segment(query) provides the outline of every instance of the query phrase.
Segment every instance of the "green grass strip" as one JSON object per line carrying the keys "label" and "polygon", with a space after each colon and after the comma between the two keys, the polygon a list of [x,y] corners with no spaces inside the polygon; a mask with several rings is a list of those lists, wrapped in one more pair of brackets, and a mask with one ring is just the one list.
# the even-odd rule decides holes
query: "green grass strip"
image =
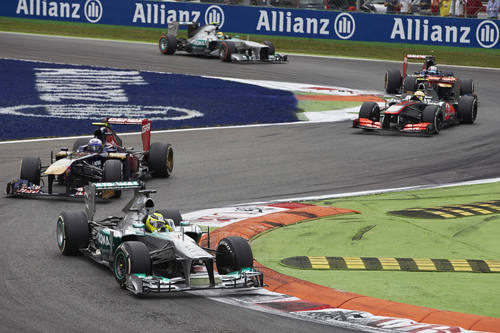
{"label": "green grass strip", "polygon": [[[259,41],[268,40],[272,41],[279,52],[290,53],[299,53],[321,55],[364,58],[395,60],[402,61],[404,53],[432,53],[437,57],[438,63],[470,66],[491,67],[500,68],[500,50],[420,45],[391,43],[361,42],[304,38],[281,37],[257,35],[248,35],[251,40]],[[54,22],[43,20],[0,17],[0,31],[6,31],[96,38],[135,41],[148,42],[154,43],[158,41],[161,32],[167,28],[149,28],[101,25],[85,23],[61,22]],[[185,32],[181,32],[181,36],[185,36]],[[247,35],[239,35],[245,39]]]}
{"label": "green grass strip", "polygon": [[395,258],[447,258],[451,259],[470,258],[481,260],[500,260],[500,214],[480,215],[450,219],[435,218],[431,219],[414,218],[392,215],[386,212],[411,208],[464,204],[500,199],[500,183],[403,192],[337,199],[313,202],[315,204],[358,210],[362,213],[321,219],[282,228],[266,233],[252,241],[253,254],[260,263],[279,272],[326,286],[383,299],[446,310],[496,317],[500,317],[500,296],[500,274],[436,272],[368,271],[300,270],[282,266],[279,261],[287,257],[305,256],[317,257],[326,256]]}

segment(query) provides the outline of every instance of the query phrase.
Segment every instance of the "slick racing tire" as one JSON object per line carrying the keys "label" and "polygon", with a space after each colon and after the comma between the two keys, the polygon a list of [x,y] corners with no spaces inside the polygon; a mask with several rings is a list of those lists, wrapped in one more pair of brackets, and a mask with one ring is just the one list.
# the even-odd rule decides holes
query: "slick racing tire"
{"label": "slick racing tire", "polygon": [[399,92],[402,82],[402,78],[400,70],[396,69],[391,69],[391,70],[386,71],[384,85],[385,83],[385,89],[387,93],[392,94]]}
{"label": "slick racing tire", "polygon": [[474,93],[474,87],[473,80],[471,79],[461,79],[460,81],[459,79],[460,89],[460,96],[472,94]]}
{"label": "slick racing tire", "polygon": [[423,122],[427,122],[432,124],[433,125],[433,129],[431,129],[431,134],[439,134],[444,122],[443,115],[438,106],[432,105],[428,105],[430,106],[426,106],[423,112],[423,119],[422,117]]}
{"label": "slick racing tire", "polygon": [[261,60],[268,60],[268,57],[275,54],[275,48],[273,43],[269,41],[264,41],[261,43],[269,47],[266,50],[265,48],[261,49],[261,56],[260,54]]}
{"label": "slick racing tire", "polygon": [[41,169],[41,161],[39,157],[24,157],[21,162],[20,179],[27,180],[33,184],[40,185]]}
{"label": "slick racing tire", "polygon": [[232,54],[237,52],[236,48],[232,43],[228,43],[224,41],[224,42],[221,43],[219,50],[219,59],[224,62],[231,62],[231,56]]}
{"label": "slick racing tire", "polygon": [[457,111],[457,116],[460,122],[464,124],[473,124],[477,116],[477,99],[472,96],[462,96],[458,102]]}
{"label": "slick racing tire", "polygon": [[373,121],[379,121],[380,119],[380,109],[378,104],[374,102],[364,102],[361,107],[359,113],[359,118],[367,118]]}
{"label": "slick racing tire", "polygon": [[166,35],[162,35],[159,40],[159,49],[162,54],[170,55],[174,54],[177,48],[177,41],[175,36],[173,35],[168,34]]}
{"label": "slick racing tire", "polygon": [[403,93],[412,93],[416,91],[417,89],[417,82],[416,78],[411,76],[408,76],[404,78],[402,83],[403,87]]}
{"label": "slick racing tire", "polygon": [[170,177],[173,170],[174,162],[174,153],[171,144],[159,142],[161,143],[152,143],[150,147],[149,155],[148,159],[151,172],[153,177]]}
{"label": "slick racing tire", "polygon": [[62,212],[59,216],[57,222],[57,230],[56,228],[57,241],[59,249],[63,255],[71,255],[78,254],[78,250],[87,248],[89,243],[89,227],[86,212],[80,211],[78,212]]}
{"label": "slick racing tire", "polygon": [[169,209],[164,209],[156,211],[161,214],[162,214],[165,219],[172,219],[174,222],[175,226],[180,226],[181,221],[183,221],[182,215],[181,214],[179,210]]}
{"label": "slick racing tire", "polygon": [[[123,166],[121,161],[119,160],[106,160],[103,167],[103,181],[106,182],[117,182],[122,180],[123,178]],[[113,195],[111,196],[114,198],[118,198],[122,195],[120,190],[115,190]]]}
{"label": "slick racing tire", "polygon": [[127,276],[135,273],[151,275],[152,264],[149,250],[144,243],[137,241],[127,241],[118,246],[115,252],[113,264],[113,272],[116,280],[121,288],[125,289]]}
{"label": "slick racing tire", "polygon": [[247,240],[238,236],[230,236],[222,239],[219,243],[216,251],[216,263],[217,271],[222,275],[241,270],[242,268],[253,267],[253,256],[251,248]]}
{"label": "slick racing tire", "polygon": [[84,146],[88,144],[89,140],[88,138],[79,138],[74,142],[73,146],[72,151],[77,151],[80,146]]}

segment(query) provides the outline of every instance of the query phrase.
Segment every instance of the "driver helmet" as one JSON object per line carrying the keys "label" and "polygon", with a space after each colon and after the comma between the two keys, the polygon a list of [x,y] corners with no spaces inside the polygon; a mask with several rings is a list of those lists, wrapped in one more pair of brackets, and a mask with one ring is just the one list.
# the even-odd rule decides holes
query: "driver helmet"
{"label": "driver helmet", "polygon": [[100,152],[103,146],[101,140],[97,138],[93,138],[89,141],[88,146],[88,150],[95,153]]}
{"label": "driver helmet", "polygon": [[425,95],[426,94],[422,91],[419,90],[414,93],[414,99],[418,100],[422,102],[423,102]]}
{"label": "driver helmet", "polygon": [[145,230],[152,233],[154,232],[163,231],[173,231],[172,227],[170,225],[164,218],[162,214],[158,213],[153,213],[148,215],[147,216],[145,226]]}
{"label": "driver helmet", "polygon": [[219,31],[216,33],[217,39],[221,40],[225,39],[224,36],[223,32]]}
{"label": "driver helmet", "polygon": [[437,66],[430,66],[428,70],[429,74],[438,74],[438,70]]}

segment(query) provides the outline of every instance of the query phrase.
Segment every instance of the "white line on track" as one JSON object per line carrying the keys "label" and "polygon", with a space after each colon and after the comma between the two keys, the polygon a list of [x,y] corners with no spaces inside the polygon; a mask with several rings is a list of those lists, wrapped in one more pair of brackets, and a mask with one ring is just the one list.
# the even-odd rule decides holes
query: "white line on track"
{"label": "white line on track", "polygon": [[[321,123],[328,123],[328,121],[299,121],[295,122],[286,122],[282,123],[262,124],[240,125],[226,126],[208,127],[194,128],[182,129],[160,130],[150,132],[153,134],[167,133],[184,132],[206,131],[211,130],[225,130],[229,129],[250,128],[264,127],[279,126],[302,125],[316,124]],[[90,138],[94,135],[85,135],[83,136],[72,136],[66,137],[48,138],[32,139],[20,140],[4,141],[0,141],[0,145],[7,144],[21,143],[40,142],[60,140],[64,140],[80,138]],[[131,132],[127,133],[121,133],[118,135],[123,136],[140,135],[142,132]],[[331,121],[333,124],[339,121]]]}
{"label": "white line on track", "polygon": [[[0,31],[0,34],[8,34],[29,35],[36,36],[57,38],[68,39],[79,39],[81,40],[114,42],[135,44],[146,45],[156,45],[156,43],[148,42],[133,41],[123,40],[118,40],[99,38],[83,37],[63,36],[31,33],[19,32],[12,32]],[[287,53],[290,55],[301,57],[308,57],[319,58],[334,59],[353,60],[360,61],[383,62],[388,62],[402,64],[402,59],[401,61],[393,60],[389,60],[366,58],[362,58],[342,56],[335,56],[319,55],[299,53]],[[491,70],[500,71],[500,68],[472,66],[453,65],[447,64],[440,64],[443,66],[450,67],[463,68],[483,70]]]}
{"label": "white line on track", "polygon": [[288,202],[311,201],[338,198],[379,194],[394,192],[400,192],[413,190],[434,189],[450,187],[473,185],[486,184],[500,182],[500,178],[492,178],[488,179],[484,179],[443,184],[437,184],[421,185],[406,187],[395,188],[375,190],[352,192],[336,194],[329,194],[317,196],[300,197],[288,198],[270,201],[254,202],[236,205],[236,206],[259,205],[263,205],[282,202]]}

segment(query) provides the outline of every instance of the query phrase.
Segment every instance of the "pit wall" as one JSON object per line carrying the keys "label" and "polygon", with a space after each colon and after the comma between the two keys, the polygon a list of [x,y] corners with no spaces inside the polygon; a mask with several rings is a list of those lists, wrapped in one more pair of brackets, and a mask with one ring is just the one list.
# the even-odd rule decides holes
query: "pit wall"
{"label": "pit wall", "polygon": [[123,26],[167,28],[168,21],[196,21],[202,24],[218,23],[223,31],[234,33],[313,38],[373,42],[406,43],[412,44],[496,49],[500,48],[499,38],[500,34],[499,20],[490,20],[400,15],[387,15],[347,12],[307,10],[267,7],[258,7],[172,2],[117,0],[13,0],[0,2],[0,16]]}

